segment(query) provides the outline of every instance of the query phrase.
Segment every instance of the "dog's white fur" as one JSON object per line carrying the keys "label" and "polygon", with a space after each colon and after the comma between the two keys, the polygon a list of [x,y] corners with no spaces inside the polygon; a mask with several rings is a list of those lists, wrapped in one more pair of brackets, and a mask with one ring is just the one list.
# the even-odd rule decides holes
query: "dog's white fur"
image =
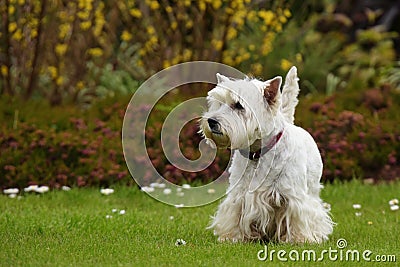
{"label": "dog's white fur", "polygon": [[[293,124],[299,89],[296,67],[292,67],[288,73],[281,93],[280,89],[282,78],[278,77],[263,82],[256,79],[233,80],[217,73],[218,85],[208,93],[209,108],[200,121],[201,131],[209,142],[213,141],[220,148],[230,147],[234,152],[230,170],[229,186],[226,197],[219,206],[211,225],[220,241],[246,241],[259,240],[296,243],[311,242],[319,243],[327,239],[333,228],[333,223],[319,196],[321,187],[320,180],[323,167],[321,157],[315,142],[309,133]],[[251,160],[240,153],[239,149],[252,150],[263,147],[281,132],[282,136],[272,149],[256,160]],[[211,118],[219,124],[213,132],[208,121]]]}

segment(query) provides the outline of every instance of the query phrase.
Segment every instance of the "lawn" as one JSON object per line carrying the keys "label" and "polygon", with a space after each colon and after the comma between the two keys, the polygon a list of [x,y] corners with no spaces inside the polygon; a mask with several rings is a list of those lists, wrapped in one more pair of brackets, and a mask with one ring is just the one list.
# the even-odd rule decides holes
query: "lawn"
{"label": "lawn", "polygon": [[[373,261],[378,254],[382,259],[393,260],[389,255],[395,255],[397,262],[400,261],[399,226],[400,211],[391,211],[388,202],[394,198],[400,198],[400,184],[364,185],[357,181],[343,184],[327,185],[322,194],[324,200],[331,204],[333,217],[337,225],[329,241],[321,245],[309,245],[267,244],[268,255],[272,254],[273,258],[268,258],[264,261],[259,261],[256,254],[266,246],[257,243],[249,244],[219,244],[210,230],[205,230],[211,216],[215,210],[218,203],[196,208],[176,208],[157,202],[136,188],[116,186],[115,193],[107,196],[101,195],[99,190],[94,188],[73,189],[69,191],[53,191],[42,195],[26,194],[19,198],[12,199],[0,194],[0,266],[236,266],[299,265],[304,266],[309,262],[304,251],[315,250],[317,260],[323,255],[322,261],[314,264],[329,266],[347,265],[352,266],[376,266],[377,262],[367,264],[362,258],[362,253],[366,250],[371,250],[366,255]],[[358,250],[361,262],[345,262],[347,250]],[[340,239],[346,239],[347,245],[344,249],[338,249],[336,241]],[[177,238],[186,240],[186,245],[175,246]],[[381,266],[392,266],[396,263],[384,262]],[[361,209],[354,209],[352,204],[361,204]],[[280,262],[277,255],[290,261]],[[291,261],[299,254],[299,262]],[[360,212],[362,216],[356,216],[355,212]],[[265,252],[260,252],[259,256],[264,256]],[[125,214],[120,214],[121,210],[125,210]],[[306,257],[302,262],[302,253]]]}

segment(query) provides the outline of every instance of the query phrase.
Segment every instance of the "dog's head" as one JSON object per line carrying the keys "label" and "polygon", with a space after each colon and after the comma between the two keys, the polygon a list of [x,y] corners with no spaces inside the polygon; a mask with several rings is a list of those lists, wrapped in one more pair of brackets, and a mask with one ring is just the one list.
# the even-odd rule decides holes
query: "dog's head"
{"label": "dog's head", "polygon": [[217,73],[217,86],[207,93],[208,111],[204,113],[200,121],[200,128],[206,139],[213,140],[217,147],[222,148],[240,149],[247,148],[257,140],[269,136],[276,126],[276,121],[279,116],[281,97],[280,87],[283,79],[279,76],[264,82],[254,79],[246,78],[242,80],[234,80]]}

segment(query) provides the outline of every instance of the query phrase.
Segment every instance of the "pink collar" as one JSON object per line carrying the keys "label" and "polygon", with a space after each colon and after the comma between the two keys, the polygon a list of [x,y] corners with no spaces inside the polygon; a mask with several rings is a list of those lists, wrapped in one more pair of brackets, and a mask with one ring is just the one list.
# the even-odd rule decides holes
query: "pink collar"
{"label": "pink collar", "polygon": [[269,141],[266,146],[263,147],[254,152],[252,152],[246,149],[241,149],[239,150],[242,156],[243,156],[250,159],[251,160],[257,160],[264,155],[273,148],[276,144],[281,138],[283,134],[283,130],[282,130]]}

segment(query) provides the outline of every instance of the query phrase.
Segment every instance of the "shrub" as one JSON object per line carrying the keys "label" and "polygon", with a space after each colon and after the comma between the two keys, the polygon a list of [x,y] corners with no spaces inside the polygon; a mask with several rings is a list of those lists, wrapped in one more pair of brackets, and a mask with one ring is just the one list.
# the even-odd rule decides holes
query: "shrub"
{"label": "shrub", "polygon": [[[56,188],[64,185],[87,186],[108,186],[115,183],[133,184],[125,164],[121,143],[121,128],[126,106],[129,100],[127,96],[118,97],[114,96],[97,103],[86,110],[71,106],[51,107],[39,101],[31,101],[24,105],[19,100],[3,97],[1,101],[0,119],[5,122],[1,125],[0,138],[0,187],[24,187],[30,184],[45,184]],[[400,101],[400,93],[390,85],[369,89],[361,94],[357,91],[336,92],[331,96],[317,94],[301,99],[296,117],[297,123],[308,130],[316,139],[324,161],[323,180],[348,180],[354,178],[373,178],[377,180],[392,180],[400,177],[400,170],[398,166],[400,151],[400,132],[396,122],[400,119],[398,112]],[[185,183],[200,184],[207,183],[219,176],[226,168],[230,152],[220,151],[213,164],[203,171],[198,173],[185,172],[174,167],[165,157],[160,142],[160,133],[163,121],[175,104],[160,102],[151,114],[146,130],[146,143],[149,156],[157,170],[170,181],[179,184]],[[183,154],[190,159],[195,159],[200,155],[197,147],[201,137],[197,134],[198,126],[193,122],[186,125],[180,134],[179,144]],[[180,103],[178,95],[174,95],[174,103]],[[135,157],[140,155],[131,154]]]}
{"label": "shrub", "polygon": [[[3,97],[1,108],[0,117],[5,123],[1,126],[0,137],[0,188],[17,187],[22,188],[31,184],[43,184],[58,188],[64,185],[75,186],[101,186],[105,187],[115,183],[134,184],[128,172],[122,151],[121,138],[122,122],[129,97],[121,96],[108,98],[91,106],[87,111],[71,106],[51,107],[41,101],[31,101],[23,106],[20,100]],[[162,122],[173,106],[164,106],[159,104],[160,108],[156,108],[152,113],[146,131],[146,140],[149,156],[157,170],[170,181],[179,184],[185,183],[200,184],[208,182],[218,177],[223,172],[229,159],[229,153],[221,153],[209,167],[203,171],[198,173],[186,172],[178,169],[169,163],[163,153],[160,141],[160,134]],[[180,135],[180,147],[184,155],[189,158],[194,159],[200,156],[197,146],[201,138],[197,132],[199,127],[195,121],[184,127]]]}
{"label": "shrub", "polygon": [[[6,122],[1,126],[0,141],[1,156],[0,161],[0,187],[17,187],[22,188],[30,184],[43,184],[57,188],[64,185],[87,186],[93,185],[106,186],[117,182],[132,184],[127,171],[122,153],[120,134],[121,123],[124,112],[118,112],[125,108],[119,103],[96,110],[96,117],[92,113],[90,117],[81,110],[74,108],[50,108],[45,104],[33,101],[23,107],[19,101],[2,98],[2,121]],[[93,112],[98,107],[93,107]],[[10,105],[5,105],[6,101]],[[47,112],[47,116],[42,114]]]}
{"label": "shrub", "polygon": [[[182,1],[165,1],[157,0],[135,1],[106,1],[102,0],[56,1],[40,0],[12,1],[6,0],[0,2],[0,12],[2,19],[0,26],[0,94],[20,95],[27,99],[38,96],[47,98],[52,105],[57,105],[66,100],[70,102],[87,102],[88,98],[117,90],[121,86],[130,86],[130,81],[126,81],[128,75],[137,80],[144,80],[157,71],[177,63],[196,60],[205,60],[221,62],[236,66],[244,62],[251,62],[251,54],[268,55],[272,50],[272,41],[291,15],[289,8],[280,1],[259,3],[247,0],[224,1],[220,0]],[[111,84],[105,82],[110,76],[110,70],[125,80]],[[242,43],[251,32],[255,45],[242,47]],[[254,70],[262,69],[263,65],[256,65]]]}
{"label": "shrub", "polygon": [[303,126],[309,130],[316,139],[325,163],[323,178],[330,181],[335,179],[344,180],[349,180],[353,178],[373,178],[377,180],[391,180],[400,178],[400,169],[398,165],[400,150],[400,132],[396,122],[400,119],[398,112],[400,100],[400,93],[388,84],[383,86],[367,90],[363,93],[347,92],[337,93],[330,97],[321,97],[317,102],[315,98],[304,98],[300,103],[299,110],[312,112],[298,112],[296,119]]}

